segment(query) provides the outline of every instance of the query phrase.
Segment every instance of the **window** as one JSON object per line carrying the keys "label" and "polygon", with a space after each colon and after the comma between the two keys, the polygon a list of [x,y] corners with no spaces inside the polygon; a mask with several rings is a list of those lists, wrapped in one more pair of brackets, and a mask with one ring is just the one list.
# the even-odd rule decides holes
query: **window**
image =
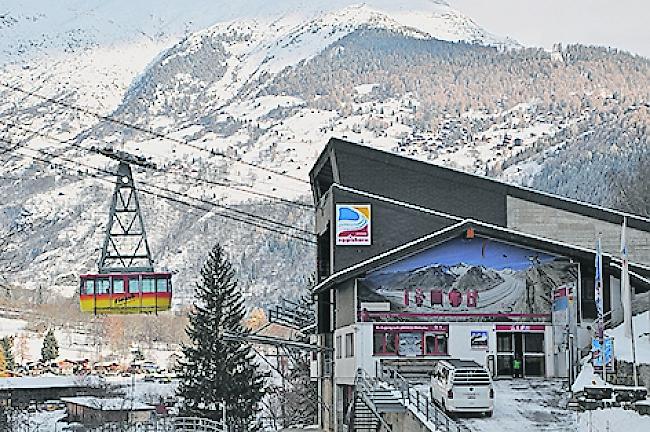
{"label": "window", "polygon": [[582,318],[591,319],[596,319],[597,315],[597,312],[595,300],[595,277],[591,275],[586,275],[581,275],[580,291],[580,305],[582,314]]}
{"label": "window", "polygon": [[417,356],[421,356],[423,352],[422,347],[422,332],[406,332],[404,333],[399,333],[399,354],[402,356],[407,356],[412,357]]}
{"label": "window", "polygon": [[90,294],[90,295],[94,294],[95,281],[90,279],[89,280],[85,280],[85,289],[84,293],[86,294]]}
{"label": "window", "polygon": [[375,354],[382,353],[384,352],[385,342],[385,333],[381,333],[377,332],[373,334],[373,353]]}
{"label": "window", "polygon": [[108,294],[110,291],[110,286],[109,279],[101,279],[97,280],[96,290],[97,294]]}
{"label": "window", "polygon": [[129,293],[133,294],[137,294],[139,291],[139,280],[134,278],[129,278],[128,285]]}
{"label": "window", "polygon": [[443,334],[425,333],[425,354],[430,355],[434,355],[447,354],[447,335]]}
{"label": "window", "polygon": [[124,280],[120,278],[115,278],[112,280],[113,288],[113,293],[116,294],[122,294],[125,292],[124,289]]}
{"label": "window", "polygon": [[544,333],[525,333],[525,353],[544,353]]}
{"label": "window", "polygon": [[336,358],[338,359],[342,358],[342,339],[340,335],[336,337]]}
{"label": "window", "polygon": [[397,353],[396,344],[396,334],[394,333],[386,333],[386,340],[384,352],[387,353],[391,354],[395,354]]}
{"label": "window", "polygon": [[354,357],[354,334],[352,333],[347,333],[346,335],[345,344],[346,358],[353,357]]}
{"label": "window", "polygon": [[382,332],[375,332],[373,338],[373,350],[374,354],[380,355],[393,354],[397,354],[396,343],[396,333]]}
{"label": "window", "polygon": [[497,352],[513,352],[512,336],[511,333],[497,333]]}
{"label": "window", "polygon": [[142,281],[142,292],[145,293],[151,293],[155,292],[154,285],[154,279],[148,278],[143,278]]}
{"label": "window", "polygon": [[167,292],[167,279],[158,278],[157,280],[156,278],[156,292],[161,293]]}
{"label": "window", "polygon": [[447,335],[442,334],[438,334],[436,337],[436,343],[437,351],[435,351],[439,354],[447,354]]}

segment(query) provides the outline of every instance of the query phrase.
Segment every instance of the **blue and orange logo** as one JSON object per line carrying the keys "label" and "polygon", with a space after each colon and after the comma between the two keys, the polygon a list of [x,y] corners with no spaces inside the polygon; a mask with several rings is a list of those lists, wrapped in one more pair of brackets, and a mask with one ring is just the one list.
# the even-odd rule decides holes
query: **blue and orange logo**
{"label": "blue and orange logo", "polygon": [[337,214],[336,219],[336,245],[371,245],[371,210],[370,205],[356,205],[350,204],[348,205],[337,205],[336,210]]}

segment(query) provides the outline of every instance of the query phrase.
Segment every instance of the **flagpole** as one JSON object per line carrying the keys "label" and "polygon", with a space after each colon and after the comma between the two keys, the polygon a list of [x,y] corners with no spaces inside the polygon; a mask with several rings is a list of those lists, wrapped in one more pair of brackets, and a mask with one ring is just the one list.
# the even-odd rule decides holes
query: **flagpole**
{"label": "flagpole", "polygon": [[604,308],[603,304],[602,261],[601,237],[600,232],[597,241],[596,260],[595,265],[596,269],[595,286],[596,303],[598,319],[598,337],[600,348],[600,353],[602,372],[602,377],[605,383],[607,382],[606,375],[605,351],[604,328]]}
{"label": "flagpole", "polygon": [[621,291],[624,302],[624,319],[626,327],[625,330],[625,335],[631,337],[631,339],[634,387],[638,387],[638,373],[636,361],[636,340],[634,331],[633,312],[632,307],[634,292],[631,285],[629,277],[629,269],[628,250],[626,238],[627,219],[624,215],[621,236]]}

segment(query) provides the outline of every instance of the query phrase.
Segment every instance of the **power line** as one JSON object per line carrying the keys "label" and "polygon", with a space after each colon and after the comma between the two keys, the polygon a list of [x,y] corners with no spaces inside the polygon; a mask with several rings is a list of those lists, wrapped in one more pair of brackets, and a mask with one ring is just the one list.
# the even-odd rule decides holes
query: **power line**
{"label": "power line", "polygon": [[[241,210],[200,198],[194,197],[186,193],[176,191],[160,186],[149,184],[145,182],[139,182],[139,184],[162,190],[165,192],[175,194],[202,202],[214,206],[222,208],[247,217],[251,217],[286,228],[295,230],[311,236],[313,233],[307,230],[301,229],[288,224],[271,219]],[[33,151],[38,151],[51,157],[57,157],[66,161],[110,174],[115,175],[115,174],[109,171],[101,169],[73,160],[71,160],[59,155],[55,155],[44,151],[29,149]]]}
{"label": "power line", "polygon": [[[162,190],[169,194],[182,196],[190,199],[199,201],[211,206],[223,208],[227,211],[237,212],[243,213],[245,217],[260,219],[267,222],[286,227],[290,229],[313,235],[311,232],[289,225],[261,217],[257,215],[249,213],[218,204],[182,193],[144,183],[149,188]],[[232,220],[243,223],[311,244],[317,243],[313,240],[263,224],[259,222],[230,214],[212,213],[216,216]],[[213,211],[208,208],[173,197],[145,189],[139,188],[140,192],[209,213]],[[26,149],[34,152],[44,154],[52,158],[56,158],[100,172],[102,172],[114,177],[115,173],[78,162],[59,155],[55,155],[42,150]],[[88,172],[85,173],[77,168],[60,166],[71,170],[75,170],[81,175],[90,177],[113,185],[114,181],[103,178],[98,175]],[[12,152],[51,165],[57,164],[51,159],[47,159],[22,153],[15,150]],[[13,145],[11,141],[1,138],[2,142]]]}
{"label": "power line", "polygon": [[[208,184],[240,191],[246,193],[263,197],[269,199],[276,200],[285,204],[294,206],[300,208],[313,209],[313,205],[297,201],[290,200],[261,192],[247,189],[226,183],[208,179],[183,173],[174,173],[193,181],[200,181]],[[85,151],[92,152],[96,154],[103,155],[99,150],[85,147],[77,143],[60,139],[42,132],[23,127],[15,124],[5,123],[0,120],[5,125],[19,129],[23,131],[37,135],[49,140],[55,141]],[[160,168],[149,166],[143,167],[165,174],[169,174],[169,172]]]}
{"label": "power line", "polygon": [[96,118],[113,123],[148,134],[157,138],[165,139],[176,143],[180,145],[188,146],[197,150],[210,153],[211,155],[218,156],[232,160],[235,162],[268,172],[280,176],[304,183],[309,183],[308,181],[292,175],[259,165],[229,156],[222,152],[216,152],[177,138],[137,125],[120,120],[108,115],[104,115],[93,111],[87,108],[72,104],[61,100],[46,96],[5,83],[0,83],[2,87],[34,97],[38,98],[45,101],[96,117]]}

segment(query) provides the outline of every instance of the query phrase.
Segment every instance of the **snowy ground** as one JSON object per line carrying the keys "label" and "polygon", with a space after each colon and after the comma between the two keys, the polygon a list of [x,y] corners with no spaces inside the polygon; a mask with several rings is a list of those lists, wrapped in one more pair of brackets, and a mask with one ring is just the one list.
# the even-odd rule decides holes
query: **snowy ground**
{"label": "snowy ground", "polygon": [[[636,340],[636,358],[638,363],[643,364],[650,364],[650,329],[650,312],[645,312],[633,317],[634,333]],[[611,330],[606,330],[606,335],[614,338],[614,345],[615,357],[619,360],[632,361],[632,348],[631,339],[625,337],[625,332],[624,325],[622,324]]]}
{"label": "snowy ground", "polygon": [[[500,380],[494,381],[495,397],[493,418],[486,418],[479,416],[464,415],[456,417],[457,421],[475,432],[517,432],[550,431],[576,431],[577,425],[576,413],[560,407],[560,402],[563,397],[569,398],[563,388],[563,381],[559,379],[523,379],[521,380]],[[425,383],[416,387],[423,393],[428,394],[430,388]]]}
{"label": "snowy ground", "polygon": [[611,409],[597,410],[578,414],[578,432],[645,432],[650,430],[650,416],[642,416],[633,411],[620,408],[609,408]]}
{"label": "snowy ground", "polygon": [[462,417],[457,420],[473,431],[499,432],[546,431],[576,431],[576,413],[559,407],[561,398],[565,395],[562,380],[551,380],[532,379],[528,380],[500,380],[494,382],[495,394],[495,402],[493,418]]}

